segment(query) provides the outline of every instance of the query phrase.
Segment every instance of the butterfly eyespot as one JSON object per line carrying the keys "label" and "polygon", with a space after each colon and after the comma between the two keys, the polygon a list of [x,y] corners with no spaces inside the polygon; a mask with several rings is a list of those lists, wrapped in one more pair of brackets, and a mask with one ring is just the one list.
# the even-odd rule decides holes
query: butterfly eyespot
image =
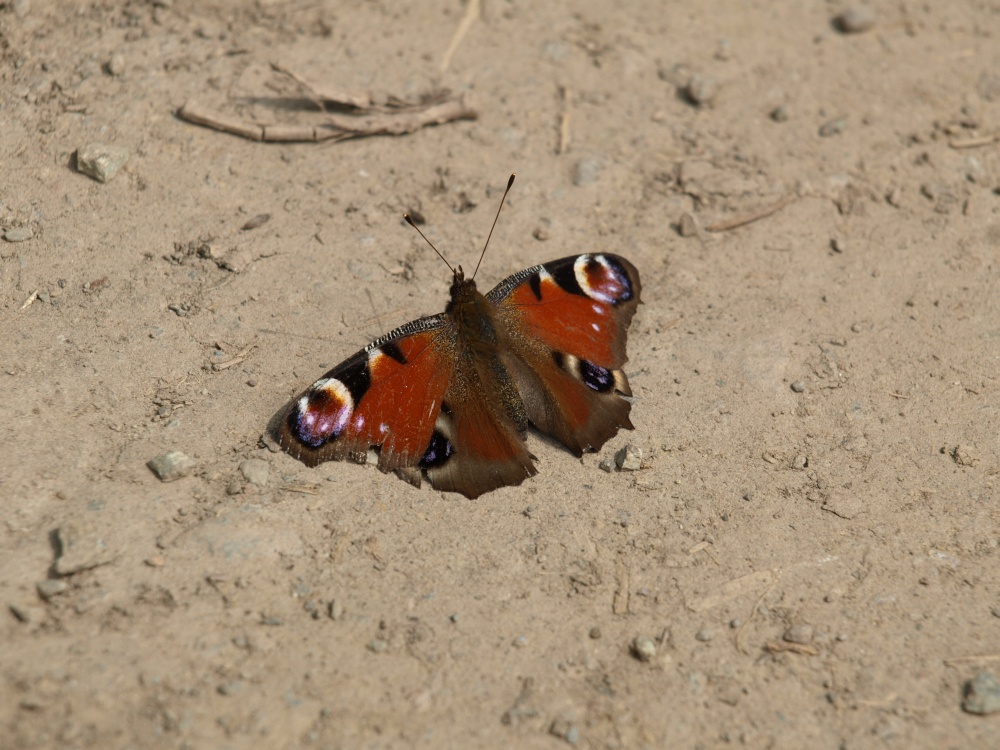
{"label": "butterfly eyespot", "polygon": [[301,397],[289,415],[289,423],[296,437],[303,443],[315,448],[338,437],[347,425],[354,409],[354,401],[348,388],[341,381],[332,378],[316,382],[309,393]]}
{"label": "butterfly eyespot", "polygon": [[426,469],[439,467],[445,464],[453,454],[454,450],[452,443],[440,431],[436,430],[432,433],[432,437],[423,457],[419,463],[420,468]]}
{"label": "butterfly eyespot", "polygon": [[585,360],[579,360],[579,376],[581,381],[590,388],[598,392],[607,392],[613,389],[616,384],[616,377],[614,372]]}
{"label": "butterfly eyespot", "polygon": [[633,285],[625,268],[613,257],[600,254],[596,255],[585,254],[577,257],[573,267],[577,283],[584,294],[599,302],[614,305],[630,300],[633,296]]}

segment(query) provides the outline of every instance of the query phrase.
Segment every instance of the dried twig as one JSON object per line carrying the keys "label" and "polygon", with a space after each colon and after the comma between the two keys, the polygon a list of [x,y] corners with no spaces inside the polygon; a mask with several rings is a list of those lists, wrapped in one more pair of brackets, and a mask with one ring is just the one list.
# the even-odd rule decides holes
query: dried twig
{"label": "dried twig", "polygon": [[980,147],[990,145],[996,142],[1000,141],[1000,131],[983,136],[964,139],[955,139],[949,140],[949,146],[954,149],[962,149]]}
{"label": "dried twig", "polygon": [[256,343],[252,343],[243,349],[231,359],[221,363],[216,363],[212,365],[212,369],[216,371],[222,371],[228,369],[241,363],[247,359],[249,355],[256,346]]}
{"label": "dried twig", "polygon": [[563,103],[563,112],[561,118],[559,136],[559,141],[556,153],[561,154],[566,153],[570,144],[570,123],[572,103],[572,92],[570,88],[565,86],[561,88]]}
{"label": "dried twig", "polygon": [[454,54],[465,36],[473,24],[480,16],[480,0],[468,0],[466,11],[455,32],[444,55],[440,68],[441,72],[445,72],[448,68]]}
{"label": "dried twig", "polygon": [[39,292],[35,289],[22,305],[20,309],[23,310],[30,306],[38,297]]}
{"label": "dried twig", "polygon": [[313,126],[305,125],[269,125],[265,126],[247,123],[210,112],[193,101],[187,102],[177,113],[181,119],[217,130],[257,141],[272,142],[312,142],[335,141],[380,134],[401,135],[413,132],[423,127],[463,119],[476,119],[478,114],[467,101],[467,96],[428,106],[422,110],[404,111],[394,114],[379,113],[357,116],[327,114],[327,123]]}
{"label": "dried twig", "polygon": [[711,232],[721,232],[736,228],[759,220],[767,217],[777,212],[792,202],[797,198],[794,192],[788,194],[778,201],[765,207],[749,213],[726,220],[720,221],[712,224],[706,227],[706,231]]}
{"label": "dried twig", "polygon": [[270,65],[273,70],[292,79],[304,89],[320,111],[324,111],[327,103],[362,109],[373,109],[373,97],[369,92],[332,89],[309,81],[295,72],[272,61]]}
{"label": "dried twig", "polygon": [[281,489],[285,491],[298,493],[302,494],[317,495],[319,494],[319,489],[318,485],[313,485],[288,483],[281,486]]}
{"label": "dried twig", "polygon": [[763,591],[755,602],[748,617],[740,625],[735,635],[734,642],[737,651],[746,654],[748,653],[741,644],[740,640],[744,630],[749,623],[754,617],[757,611],[767,594],[771,592],[776,584],[772,584]]}
{"label": "dried twig", "polygon": [[814,646],[808,644],[804,644],[782,641],[770,641],[765,644],[765,649],[770,653],[775,653],[788,652],[803,655],[815,656],[819,654],[819,650]]}
{"label": "dried twig", "polygon": [[399,113],[405,111],[418,111],[443,102],[449,98],[450,93],[446,88],[425,93],[413,99],[407,99],[380,92],[352,91],[332,88],[308,80],[303,76],[272,61],[271,66],[274,71],[290,78],[297,83],[309,99],[320,111],[325,112],[330,106],[356,110],[358,114],[385,113]]}
{"label": "dried twig", "polygon": [[951,667],[957,666],[966,663],[970,662],[974,663],[981,662],[1000,661],[1000,654],[987,654],[983,655],[974,655],[959,657],[955,657],[942,661],[946,666]]}

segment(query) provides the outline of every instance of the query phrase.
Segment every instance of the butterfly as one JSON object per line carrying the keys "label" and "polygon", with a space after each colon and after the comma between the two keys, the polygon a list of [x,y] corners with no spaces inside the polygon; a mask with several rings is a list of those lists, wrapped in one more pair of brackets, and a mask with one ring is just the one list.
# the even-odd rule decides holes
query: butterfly
{"label": "butterfly", "polygon": [[381,337],[332,369],[292,402],[279,426],[279,442],[286,451],[311,467],[328,460],[364,457],[371,448],[378,452],[378,469],[393,472],[418,487],[424,476],[436,490],[459,492],[470,499],[503,486],[517,485],[537,472],[525,441],[528,424],[559,441],[577,456],[597,450],[621,428],[634,429],[629,417],[631,391],[624,371],[627,331],[639,302],[641,288],[637,269],[626,259],[606,252],[567,256],[511,274],[484,296],[477,288],[473,276],[467,279],[461,267],[453,268],[449,301],[443,313],[414,320]]}

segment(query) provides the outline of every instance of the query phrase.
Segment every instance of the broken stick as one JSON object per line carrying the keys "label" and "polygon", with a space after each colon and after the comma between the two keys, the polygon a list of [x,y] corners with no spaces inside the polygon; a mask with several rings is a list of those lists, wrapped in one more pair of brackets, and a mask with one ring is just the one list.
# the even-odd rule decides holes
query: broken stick
{"label": "broken stick", "polygon": [[401,135],[410,133],[427,126],[465,119],[476,119],[478,114],[467,101],[468,97],[464,96],[419,109],[357,116],[326,114],[326,122],[315,125],[261,125],[244,122],[209,111],[194,101],[186,102],[177,113],[180,118],[189,122],[256,141],[271,142],[310,142],[339,141],[352,138],[383,134],[390,135]]}
{"label": "broken stick", "polygon": [[711,232],[721,232],[736,228],[759,220],[767,217],[777,212],[795,200],[797,196],[794,192],[787,195],[778,201],[755,211],[730,219],[717,222],[706,227],[706,231]]}

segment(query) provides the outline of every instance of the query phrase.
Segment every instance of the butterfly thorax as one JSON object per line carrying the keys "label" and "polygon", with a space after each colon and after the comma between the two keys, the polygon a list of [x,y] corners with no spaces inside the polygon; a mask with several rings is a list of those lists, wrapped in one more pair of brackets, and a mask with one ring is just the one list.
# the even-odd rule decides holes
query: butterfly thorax
{"label": "butterfly thorax", "polygon": [[474,281],[464,279],[460,269],[456,272],[450,291],[451,298],[445,311],[455,324],[458,338],[463,349],[473,355],[495,355],[500,344],[495,319],[495,306],[482,294],[477,289]]}

